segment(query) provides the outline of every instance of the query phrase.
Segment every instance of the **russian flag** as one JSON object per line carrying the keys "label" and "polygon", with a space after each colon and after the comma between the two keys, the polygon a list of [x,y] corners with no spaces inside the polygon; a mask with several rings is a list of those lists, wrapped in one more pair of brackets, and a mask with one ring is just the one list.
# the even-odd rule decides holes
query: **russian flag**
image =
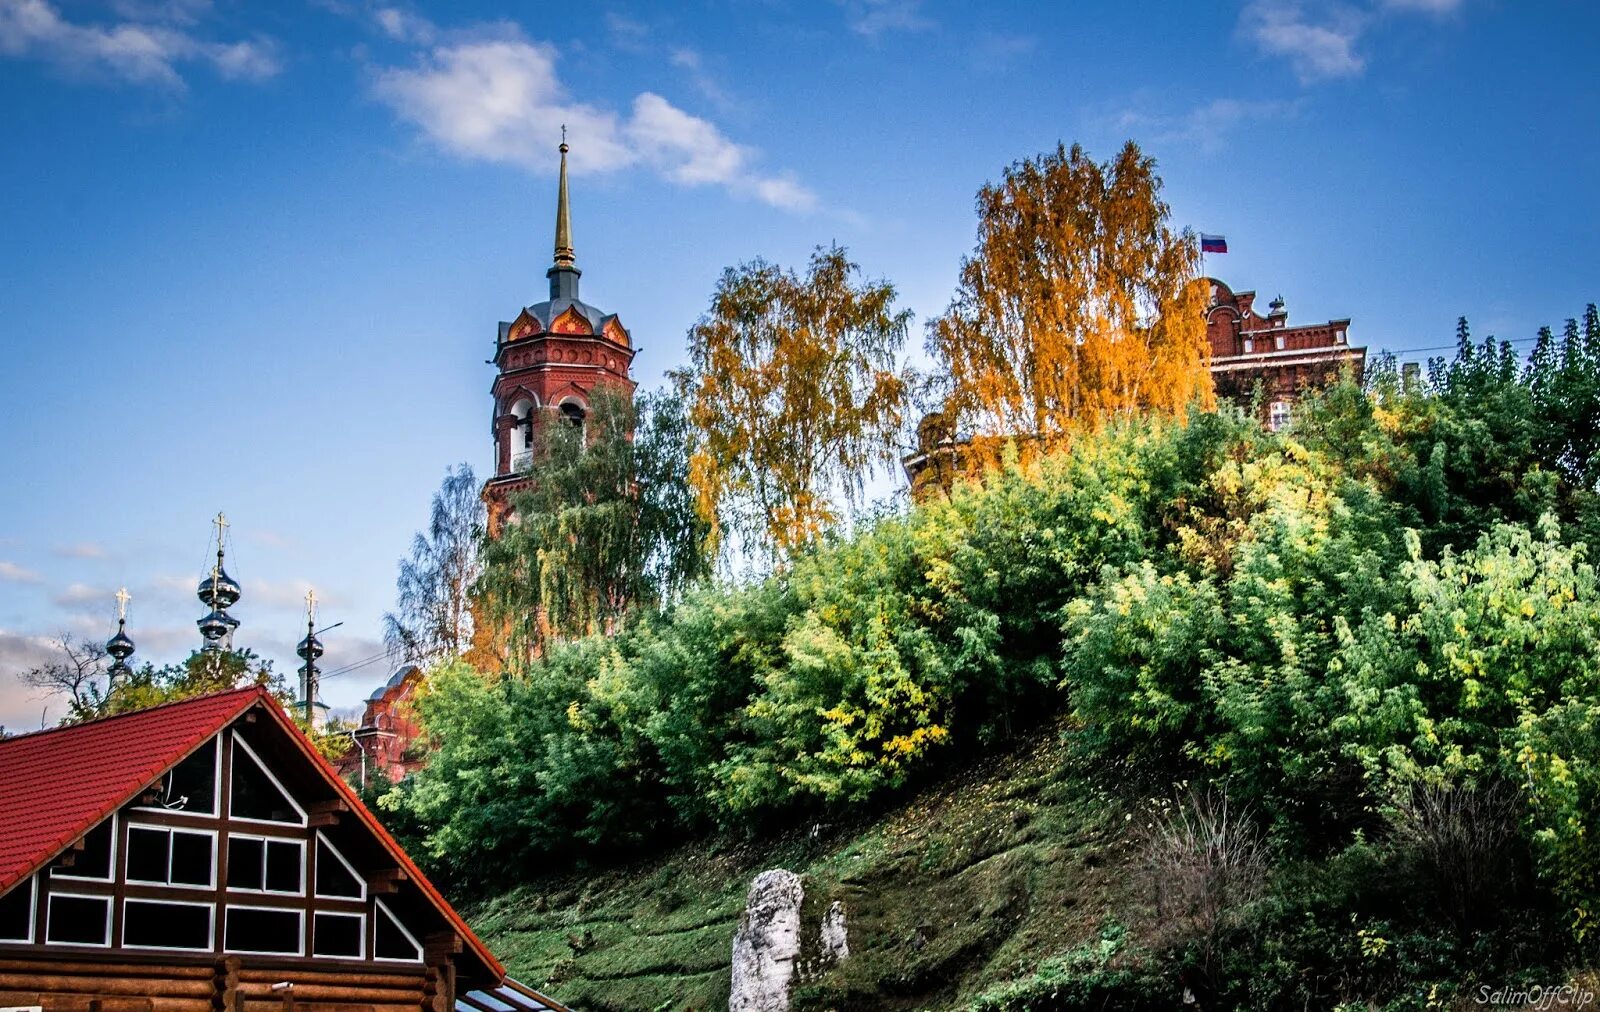
{"label": "russian flag", "polygon": [[1201,253],[1228,253],[1228,248],[1225,236],[1200,233]]}

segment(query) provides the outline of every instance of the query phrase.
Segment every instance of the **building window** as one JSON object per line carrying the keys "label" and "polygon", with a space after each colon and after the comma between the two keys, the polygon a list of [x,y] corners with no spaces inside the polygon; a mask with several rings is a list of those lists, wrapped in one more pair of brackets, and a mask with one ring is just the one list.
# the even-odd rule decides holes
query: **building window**
{"label": "building window", "polygon": [[128,827],[126,877],[128,881],[150,884],[211,888],[214,884],[214,834],[206,831],[190,831],[136,825]]}
{"label": "building window", "polygon": [[1277,350],[1284,350],[1286,338],[1282,335],[1277,335],[1275,338],[1275,346]]}
{"label": "building window", "polygon": [[213,945],[214,908],[211,904],[166,902],[129,899],[124,903],[124,914],[122,944],[126,947],[210,951]]}
{"label": "building window", "polygon": [[314,915],[312,952],[317,956],[346,957],[359,959],[364,957],[365,919],[364,914],[320,913]]}
{"label": "building window", "polygon": [[365,884],[345,858],[319,833],[317,840],[317,852],[315,894],[322,897],[365,899]]}
{"label": "building window", "polygon": [[304,841],[238,836],[230,836],[228,843],[228,885],[230,889],[298,895],[303,895]]}
{"label": "building window", "polygon": [[165,775],[157,789],[158,797],[153,805],[139,806],[150,809],[210,815],[217,813],[217,739],[212,739],[179,763]]}
{"label": "building window", "polygon": [[54,878],[63,878],[105,881],[111,881],[115,845],[114,818],[108,818],[84,836],[82,849],[73,852],[72,865],[52,867],[50,874]]}
{"label": "building window", "polygon": [[33,940],[33,917],[35,901],[36,879],[31,876],[0,897],[0,941],[29,942]]}
{"label": "building window", "polygon": [[1346,343],[1346,332],[1341,329],[1335,332],[1335,342],[1342,345]]}
{"label": "building window", "polygon": [[537,407],[533,400],[523,399],[516,402],[512,407],[513,425],[509,434],[510,444],[510,466],[513,471],[522,471],[528,467],[534,445],[534,430]]}
{"label": "building window", "polygon": [[374,958],[378,960],[420,962],[423,956],[422,948],[416,939],[400,922],[381,899],[375,902]]}
{"label": "building window", "polygon": [[65,894],[52,894],[49,899],[47,917],[46,940],[52,943],[109,947],[111,903],[110,898]]}
{"label": "building window", "polygon": [[1244,353],[1253,353],[1253,339],[1249,338],[1244,338]]}
{"label": "building window", "polygon": [[1285,427],[1290,423],[1292,411],[1290,403],[1283,400],[1272,401],[1269,408],[1268,427],[1270,431],[1277,431]]}
{"label": "building window", "polygon": [[306,814],[242,739],[235,737],[233,755],[229,810],[231,817],[248,821],[282,823],[306,826]]}
{"label": "building window", "polygon": [[228,906],[225,917],[224,944],[225,951],[252,954],[281,954],[298,955],[303,952],[303,911],[289,909]]}
{"label": "building window", "polygon": [[585,420],[585,411],[581,405],[571,401],[560,404],[560,411],[563,421],[582,431]]}

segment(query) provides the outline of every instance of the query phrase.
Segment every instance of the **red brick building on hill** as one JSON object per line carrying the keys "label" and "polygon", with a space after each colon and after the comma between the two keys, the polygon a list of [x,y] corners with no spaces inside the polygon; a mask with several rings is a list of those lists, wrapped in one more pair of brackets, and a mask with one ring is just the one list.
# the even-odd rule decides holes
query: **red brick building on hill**
{"label": "red brick building on hill", "polygon": [[1206,319],[1211,361],[1210,368],[1218,397],[1247,404],[1259,383],[1263,393],[1263,421],[1273,430],[1288,422],[1294,402],[1305,389],[1333,381],[1346,366],[1359,378],[1365,366],[1366,347],[1352,347],[1348,341],[1349,318],[1290,327],[1284,299],[1274,298],[1265,317],[1255,311],[1255,291],[1235,292],[1221,280],[1206,278],[1210,296]]}
{"label": "red brick building on hill", "polygon": [[423,672],[416,665],[408,664],[397,669],[387,682],[371,693],[365,702],[361,721],[353,733],[354,746],[337,764],[340,775],[364,787],[372,778],[381,777],[395,783],[425,764],[425,755],[419,742],[421,731],[411,706],[413,695],[423,679]]}
{"label": "red brick building on hill", "polygon": [[483,492],[489,511],[489,530],[494,534],[507,513],[511,496],[526,483],[523,474],[536,444],[538,427],[549,423],[584,426],[594,390],[604,384],[631,394],[635,385],[629,373],[635,352],[630,334],[617,317],[579,300],[579,276],[571,235],[566,160],[567,144],[560,145],[561,155],[554,260],[548,271],[549,299],[523,308],[513,321],[500,323],[492,362],[498,370],[492,385],[495,469]]}

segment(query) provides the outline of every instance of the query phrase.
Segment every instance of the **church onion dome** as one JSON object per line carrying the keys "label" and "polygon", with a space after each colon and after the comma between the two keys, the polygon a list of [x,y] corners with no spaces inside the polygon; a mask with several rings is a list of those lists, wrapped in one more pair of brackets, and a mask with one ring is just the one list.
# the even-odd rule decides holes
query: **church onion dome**
{"label": "church onion dome", "polygon": [[237,625],[237,621],[217,610],[213,610],[196,622],[204,640],[209,642],[220,641]]}
{"label": "church onion dome", "polygon": [[308,634],[308,636],[301,640],[296,649],[297,656],[312,662],[324,654],[324,648],[319,639],[313,634]]}
{"label": "church onion dome", "polygon": [[240,585],[230,577],[219,563],[214,576],[208,576],[198,585],[197,594],[200,601],[216,610],[225,610],[237,602],[241,595]]}
{"label": "church onion dome", "polygon": [[106,644],[106,652],[120,665],[135,652],[135,645],[125,631],[125,621],[119,621],[118,631]]}

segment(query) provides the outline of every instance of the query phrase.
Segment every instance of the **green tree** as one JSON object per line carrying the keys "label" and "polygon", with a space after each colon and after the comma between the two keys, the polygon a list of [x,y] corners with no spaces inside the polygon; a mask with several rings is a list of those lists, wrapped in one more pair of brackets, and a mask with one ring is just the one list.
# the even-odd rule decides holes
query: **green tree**
{"label": "green tree", "polygon": [[687,479],[693,443],[679,398],[667,391],[634,397],[612,387],[597,387],[583,428],[552,421],[543,424],[526,474],[530,484],[511,501],[514,517],[484,549],[484,568],[475,590],[490,620],[507,627],[514,657],[526,659],[552,640],[616,630],[631,612],[668,605],[710,569],[705,546],[708,527],[697,516]]}
{"label": "green tree", "polygon": [[841,518],[841,507],[859,506],[868,474],[895,461],[907,394],[907,375],[900,361],[911,313],[894,307],[895,288],[886,281],[857,281],[861,268],[836,246],[814,251],[804,276],[758,259],[723,272],[709,310],[689,332],[690,366],[676,377],[696,439],[690,474],[700,511],[717,539],[733,533],[746,553],[777,561],[810,544]]}
{"label": "green tree", "polygon": [[486,513],[474,471],[465,462],[449,470],[433,498],[428,531],[416,533],[410,557],[399,562],[396,611],[384,614],[385,642],[392,653],[414,663],[424,664],[466,652],[472,640],[473,626],[471,591],[482,570],[478,552],[485,533]]}

